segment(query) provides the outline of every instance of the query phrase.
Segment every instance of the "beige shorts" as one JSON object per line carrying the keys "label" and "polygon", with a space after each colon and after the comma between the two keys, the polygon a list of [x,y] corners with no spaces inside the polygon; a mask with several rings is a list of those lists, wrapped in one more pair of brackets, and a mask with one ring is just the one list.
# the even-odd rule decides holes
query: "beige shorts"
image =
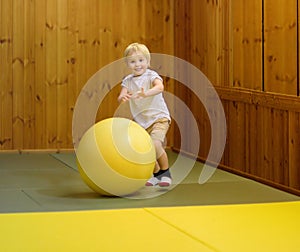
{"label": "beige shorts", "polygon": [[166,136],[168,130],[170,125],[170,121],[166,118],[161,118],[156,121],[149,127],[146,130],[149,134],[153,140],[158,140],[164,143]]}

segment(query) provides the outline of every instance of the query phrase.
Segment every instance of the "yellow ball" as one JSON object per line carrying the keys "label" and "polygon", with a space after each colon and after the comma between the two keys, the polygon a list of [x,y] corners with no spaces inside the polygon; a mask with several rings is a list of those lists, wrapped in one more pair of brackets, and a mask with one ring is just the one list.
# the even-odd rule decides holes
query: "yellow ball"
{"label": "yellow ball", "polygon": [[95,191],[103,195],[109,195],[124,196],[132,193],[144,186],[146,182],[152,175],[156,159],[155,156],[155,149],[148,133],[140,126],[131,120],[123,118],[111,118],[100,121],[87,130],[80,141],[76,151],[77,161],[77,165],[82,178],[89,187]]}

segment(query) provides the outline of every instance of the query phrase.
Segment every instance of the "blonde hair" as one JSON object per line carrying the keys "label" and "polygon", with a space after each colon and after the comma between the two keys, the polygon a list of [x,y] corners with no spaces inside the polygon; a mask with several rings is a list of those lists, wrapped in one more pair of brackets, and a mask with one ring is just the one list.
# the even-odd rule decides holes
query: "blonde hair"
{"label": "blonde hair", "polygon": [[145,57],[147,60],[148,64],[150,64],[150,52],[148,48],[143,44],[137,43],[133,43],[128,46],[127,47],[124,52],[124,56],[127,60],[127,57],[131,55],[133,52],[137,52],[138,51],[142,53]]}

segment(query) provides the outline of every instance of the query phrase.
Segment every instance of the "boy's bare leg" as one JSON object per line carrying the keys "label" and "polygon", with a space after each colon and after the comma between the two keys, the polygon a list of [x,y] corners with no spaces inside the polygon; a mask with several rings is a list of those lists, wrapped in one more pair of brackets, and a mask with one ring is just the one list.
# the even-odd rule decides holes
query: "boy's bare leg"
{"label": "boy's bare leg", "polygon": [[154,173],[156,173],[160,171],[161,170],[165,170],[169,168],[169,164],[168,159],[166,152],[164,152],[157,160],[155,164]]}
{"label": "boy's bare leg", "polygon": [[159,172],[160,168],[158,161],[156,161],[153,173],[155,173]]}
{"label": "boy's bare leg", "polygon": [[161,156],[157,159],[157,163],[158,163],[160,171],[161,170],[165,170],[169,168],[168,156],[167,155],[165,151],[164,151]]}
{"label": "boy's bare leg", "polygon": [[160,141],[153,141],[155,147],[157,160],[156,161],[154,171],[154,178],[157,178],[153,182],[153,178],[147,181],[146,186],[151,186],[156,184],[157,183],[161,186],[169,186],[171,183],[171,175],[169,169],[169,163],[167,154]]}

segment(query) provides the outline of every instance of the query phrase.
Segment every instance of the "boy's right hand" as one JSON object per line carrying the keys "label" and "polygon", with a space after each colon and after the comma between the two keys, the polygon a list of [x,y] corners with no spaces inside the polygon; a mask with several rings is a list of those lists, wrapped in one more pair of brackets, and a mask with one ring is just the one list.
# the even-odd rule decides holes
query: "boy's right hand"
{"label": "boy's right hand", "polygon": [[132,94],[131,93],[127,93],[123,95],[120,100],[123,102],[125,102],[131,99]]}

